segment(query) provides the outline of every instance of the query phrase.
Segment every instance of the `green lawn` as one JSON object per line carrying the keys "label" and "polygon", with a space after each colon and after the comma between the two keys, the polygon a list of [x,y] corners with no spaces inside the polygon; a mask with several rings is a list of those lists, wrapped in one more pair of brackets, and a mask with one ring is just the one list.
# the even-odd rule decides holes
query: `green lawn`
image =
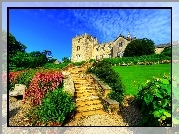
{"label": "green lawn", "polygon": [[155,65],[145,65],[127,66],[114,66],[113,68],[120,76],[122,80],[122,82],[125,86],[125,94],[128,95],[136,95],[138,92],[138,86],[142,83],[146,82],[148,78],[149,79],[150,79],[154,76],[158,77],[162,77],[164,73],[168,75],[172,74],[171,73],[171,64],[157,64]]}

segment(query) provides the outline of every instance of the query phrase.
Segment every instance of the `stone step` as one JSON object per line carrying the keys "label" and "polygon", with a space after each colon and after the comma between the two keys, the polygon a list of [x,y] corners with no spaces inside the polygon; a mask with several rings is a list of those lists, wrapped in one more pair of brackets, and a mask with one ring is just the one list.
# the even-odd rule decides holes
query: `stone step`
{"label": "stone step", "polygon": [[81,74],[77,73],[71,73],[72,76],[79,76]]}
{"label": "stone step", "polygon": [[87,106],[89,105],[81,106],[79,106],[75,109],[79,112],[85,112],[90,111],[99,110],[103,108],[103,105],[102,104],[99,104],[95,105],[91,105]]}
{"label": "stone step", "polygon": [[72,76],[73,79],[79,80],[83,80],[85,78],[79,75],[75,75],[77,76]]}
{"label": "stone step", "polygon": [[106,112],[102,109],[98,109],[100,110],[96,110],[95,113],[98,114],[105,114]]}
{"label": "stone step", "polygon": [[75,118],[79,118],[83,117],[82,113],[80,112],[75,114]]}
{"label": "stone step", "polygon": [[95,110],[91,111],[88,111],[84,112],[86,111],[82,112],[81,111],[82,116],[88,116],[95,115],[96,114]]}
{"label": "stone step", "polygon": [[96,93],[96,91],[94,90],[82,89],[77,91],[76,89],[76,93],[81,93],[79,94],[86,93]]}
{"label": "stone step", "polygon": [[97,96],[91,96],[87,97],[83,96],[83,97],[78,98],[77,97],[76,102],[79,101],[83,101],[83,102],[91,100],[99,100],[99,97]]}
{"label": "stone step", "polygon": [[71,72],[70,70],[71,74],[78,74],[80,72],[76,70],[72,70]]}
{"label": "stone step", "polygon": [[83,78],[74,78],[74,81],[79,82],[84,82],[84,81],[88,82],[89,81]]}
{"label": "stone step", "polygon": [[90,85],[90,83],[85,81],[73,81],[74,84],[79,85]]}
{"label": "stone step", "polygon": [[88,101],[84,101],[86,102],[80,101],[76,102],[76,105],[79,106],[83,106],[88,105],[86,106],[99,104],[102,102],[99,100],[90,100]]}
{"label": "stone step", "polygon": [[76,84],[80,83],[78,84],[88,84],[90,83],[86,80],[84,79],[82,80],[74,80],[72,81]]}
{"label": "stone step", "polygon": [[97,110],[96,110],[84,112],[80,112],[75,115],[75,118],[80,118],[86,116],[91,116],[97,114],[105,114],[105,112],[101,109]]}
{"label": "stone step", "polygon": [[81,86],[77,87],[79,86],[75,87],[75,90],[78,91],[90,90],[94,90],[94,87],[86,87],[88,86],[79,87]]}
{"label": "stone step", "polygon": [[78,98],[83,97],[96,96],[97,96],[97,93],[95,92],[91,93],[89,92],[85,92],[81,93],[77,92],[75,93],[76,95],[74,96],[80,97]]}
{"label": "stone step", "polygon": [[83,87],[87,88],[91,86],[91,84],[79,83],[75,83],[74,86],[75,88],[79,88]]}

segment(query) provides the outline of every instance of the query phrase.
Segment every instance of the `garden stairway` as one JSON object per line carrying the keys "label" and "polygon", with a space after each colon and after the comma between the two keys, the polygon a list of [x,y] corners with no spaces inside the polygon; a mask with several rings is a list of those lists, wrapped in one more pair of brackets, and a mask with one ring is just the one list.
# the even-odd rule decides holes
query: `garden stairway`
{"label": "garden stairway", "polygon": [[76,109],[76,113],[75,117],[78,118],[85,116],[88,116],[98,114],[105,114],[105,112],[103,110],[103,106],[100,101],[95,89],[94,85],[91,85],[91,83],[85,79],[83,72],[84,70],[83,66],[82,68],[77,67],[73,67],[71,71],[72,80],[73,80],[75,88],[75,92],[76,104],[77,108]]}

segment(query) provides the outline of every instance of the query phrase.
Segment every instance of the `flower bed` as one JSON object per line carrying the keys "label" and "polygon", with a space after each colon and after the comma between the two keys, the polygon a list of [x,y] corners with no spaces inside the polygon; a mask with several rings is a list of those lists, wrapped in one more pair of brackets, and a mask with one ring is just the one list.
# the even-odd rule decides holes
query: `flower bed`
{"label": "flower bed", "polygon": [[64,90],[63,85],[64,85],[63,81],[64,77],[62,73],[54,70],[34,69],[30,70],[32,69],[21,72],[12,72],[9,74],[10,78],[10,83],[13,87],[14,84],[20,83],[28,85],[26,90],[24,96],[23,104],[30,104],[31,109],[30,110],[28,114],[29,121],[31,125],[39,126],[39,125],[43,126],[44,124],[48,126],[58,126],[62,125],[63,122],[68,114],[69,114],[73,111],[75,107],[75,103],[72,96]]}
{"label": "flower bed", "polygon": [[41,104],[41,99],[44,98],[45,94],[49,92],[49,90],[53,90],[60,86],[61,86],[61,85],[63,81],[63,76],[61,72],[53,71],[48,72],[36,73],[31,82],[28,89],[26,90],[24,98],[24,102],[28,99],[30,99],[32,105],[37,105]]}

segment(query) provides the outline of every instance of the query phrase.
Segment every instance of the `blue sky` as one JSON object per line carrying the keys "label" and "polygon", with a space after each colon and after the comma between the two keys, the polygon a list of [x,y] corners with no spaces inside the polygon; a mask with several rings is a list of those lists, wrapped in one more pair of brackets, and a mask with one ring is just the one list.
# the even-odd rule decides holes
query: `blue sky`
{"label": "blue sky", "polygon": [[10,32],[16,37],[16,39],[27,46],[26,52],[36,51],[51,50],[54,57],[60,60],[64,57],[71,57],[72,38],[78,35],[86,33],[90,34],[98,38],[99,43],[107,42],[115,40],[120,34],[127,36],[128,32],[130,32],[131,36],[135,36],[138,38],[148,38],[153,40],[155,44],[167,43],[171,41],[171,14],[170,10],[166,9],[78,9],[80,10],[74,9],[11,9],[9,16],[9,28]]}

